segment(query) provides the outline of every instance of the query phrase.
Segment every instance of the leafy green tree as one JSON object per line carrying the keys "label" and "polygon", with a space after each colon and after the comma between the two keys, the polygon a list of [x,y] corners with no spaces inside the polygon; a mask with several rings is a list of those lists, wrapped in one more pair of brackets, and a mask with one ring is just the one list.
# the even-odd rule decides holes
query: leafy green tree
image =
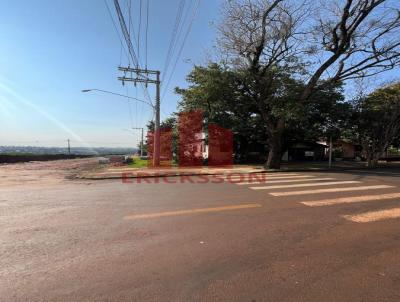
{"label": "leafy green tree", "polygon": [[350,0],[328,1],[330,5],[324,1],[270,0],[260,1],[238,0],[226,0],[223,12],[223,18],[219,25],[218,45],[229,66],[245,74],[244,88],[251,100],[257,107],[265,126],[269,149],[266,168],[279,168],[283,146],[283,139],[288,126],[296,120],[296,116],[316,94],[325,89],[349,80],[372,76],[400,66],[400,24],[398,0]]}
{"label": "leafy green tree", "polygon": [[396,83],[379,89],[367,96],[359,99],[355,102],[354,123],[353,129],[355,138],[359,141],[367,158],[367,165],[370,167],[375,167],[380,157],[391,144],[398,144],[400,136],[400,83]]}
{"label": "leafy green tree", "polygon": [[243,89],[243,75],[216,63],[213,63],[207,66],[195,66],[193,70],[187,75],[187,80],[189,84],[189,88],[176,88],[176,92],[181,96],[181,100],[179,104],[179,111],[203,110],[204,116],[204,127],[206,130],[209,123],[215,123],[222,127],[232,130],[234,137],[234,151],[237,159],[246,159],[249,148],[249,144],[253,143],[260,144],[265,143],[265,130],[263,125],[260,121],[259,113],[257,108],[253,103],[249,101],[250,97]]}
{"label": "leafy green tree", "polygon": [[[257,87],[250,73],[238,70],[233,70],[214,63],[204,67],[196,66],[188,76],[189,87],[185,89],[176,88],[176,92],[182,96],[179,106],[180,110],[204,110],[206,124],[212,122],[233,130],[234,136],[234,148],[236,156],[242,160],[247,158],[248,149],[250,145],[267,145],[267,134],[272,128],[268,128],[257,105],[252,100],[257,94]],[[268,103],[274,119],[284,118],[286,122],[285,131],[283,135],[284,139],[276,143],[282,143],[282,150],[286,149],[293,140],[315,140],[327,134],[327,129],[339,129],[342,121],[347,119],[342,114],[352,111],[344,109],[349,105],[343,102],[344,99],[340,83],[326,85],[317,92],[304,103],[297,102],[295,97],[297,93],[303,89],[305,84],[298,80],[291,78],[290,74],[276,70],[274,77],[274,98]]]}

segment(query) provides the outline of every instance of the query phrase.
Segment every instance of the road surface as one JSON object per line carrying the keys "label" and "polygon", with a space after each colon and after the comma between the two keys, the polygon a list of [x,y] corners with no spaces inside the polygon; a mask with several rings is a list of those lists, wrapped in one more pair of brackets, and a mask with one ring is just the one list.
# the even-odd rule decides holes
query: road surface
{"label": "road surface", "polygon": [[266,181],[258,183],[243,178],[239,184],[236,176],[229,177],[224,182],[182,178],[159,179],[158,183],[123,183],[117,180],[89,181],[71,181],[2,186],[0,190],[1,227],[0,264],[0,301],[276,301],[400,301],[400,173],[383,171],[372,173],[357,171],[322,173],[312,172],[268,174]]}

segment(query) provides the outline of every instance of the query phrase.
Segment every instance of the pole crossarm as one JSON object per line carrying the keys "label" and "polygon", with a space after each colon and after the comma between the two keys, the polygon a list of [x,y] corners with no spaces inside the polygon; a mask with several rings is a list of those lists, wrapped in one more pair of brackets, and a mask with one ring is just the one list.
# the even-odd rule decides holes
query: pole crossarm
{"label": "pole crossarm", "polygon": [[118,66],[118,70],[126,72],[142,73],[147,74],[156,74],[160,72],[155,70],[141,69],[137,68],[125,67],[120,66],[119,68]]}
{"label": "pole crossarm", "polygon": [[[153,107],[155,113],[154,146],[153,166],[158,167],[160,164],[160,87],[161,83],[160,78],[160,71],[156,70],[151,70],[138,68],[125,67],[119,66],[117,70],[124,72],[124,76],[118,78],[123,84],[126,82],[133,82],[136,86],[136,83],[145,83],[146,87],[149,83],[156,85],[156,92],[155,105],[151,107]],[[151,79],[147,77],[150,75],[155,75],[156,79]],[[136,77],[132,77],[132,73],[136,73]],[[130,73],[131,75],[129,78],[126,73]]]}
{"label": "pole crossarm", "polygon": [[119,80],[123,82],[133,82],[144,83],[159,84],[160,82],[160,81],[148,79],[144,79],[136,78],[127,77],[123,76],[125,77],[118,77],[118,81]]}

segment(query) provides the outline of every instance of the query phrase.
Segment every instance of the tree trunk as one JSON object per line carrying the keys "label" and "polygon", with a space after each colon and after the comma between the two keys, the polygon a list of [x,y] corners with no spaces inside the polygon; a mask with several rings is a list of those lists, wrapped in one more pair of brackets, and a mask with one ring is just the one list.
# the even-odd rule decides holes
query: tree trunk
{"label": "tree trunk", "polygon": [[280,131],[273,131],[269,139],[269,148],[268,159],[265,165],[266,170],[267,169],[280,169],[282,153],[282,132]]}
{"label": "tree trunk", "polygon": [[379,156],[372,152],[368,152],[367,157],[367,167],[370,168],[376,168],[378,163],[378,160]]}

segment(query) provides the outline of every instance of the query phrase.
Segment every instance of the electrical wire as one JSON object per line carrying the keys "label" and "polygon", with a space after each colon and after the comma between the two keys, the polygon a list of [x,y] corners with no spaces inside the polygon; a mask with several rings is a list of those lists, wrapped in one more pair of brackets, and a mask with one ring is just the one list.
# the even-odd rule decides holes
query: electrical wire
{"label": "electrical wire", "polygon": [[132,63],[136,66],[138,66],[138,61],[137,56],[130,38],[123,14],[122,13],[118,0],[114,0],[114,4],[116,9],[122,33],[128,48],[129,54],[130,54],[132,59]]}
{"label": "electrical wire", "polygon": [[194,9],[192,15],[191,19],[188,26],[187,30],[184,37],[173,67],[172,72],[171,72],[166,85],[164,89],[164,91],[161,98],[162,99],[164,98],[168,88],[173,75],[180,57],[181,55],[187,39],[192,28],[192,26],[196,16],[199,9],[200,0],[197,0],[197,4]]}
{"label": "electrical wire", "polygon": [[107,9],[110,19],[111,17],[112,23],[113,25],[117,35],[120,42],[121,48],[123,48],[124,51],[129,62],[130,62],[130,58],[128,53],[123,44],[122,39],[120,36],[119,32],[113,17],[110,9],[108,5],[106,0],[104,0],[105,5]]}
{"label": "electrical wire", "polygon": [[[136,36],[135,27],[133,26],[132,13],[132,7],[131,0],[129,0],[128,7],[127,7],[129,19],[129,34],[132,40],[136,42]],[[138,49],[135,50],[138,51]],[[133,35],[133,39],[132,37]]]}
{"label": "electrical wire", "polygon": [[131,34],[131,32],[130,31],[132,22],[131,19],[131,0],[130,0],[127,2],[128,10],[128,20],[129,18],[128,27],[128,32],[130,36]]}
{"label": "electrical wire", "polygon": [[[122,32],[126,43],[128,48],[129,54],[131,55],[132,61],[135,67],[140,68],[140,63],[137,56],[130,37],[121,8],[118,0],[114,0],[114,5],[117,12],[117,14]],[[151,99],[149,95],[147,87],[142,83],[140,83],[141,88],[142,87],[145,98],[152,104]]]}
{"label": "electrical wire", "polygon": [[141,31],[142,15],[142,0],[140,0],[139,3],[139,21],[138,32],[137,41],[138,57],[139,62],[140,60],[140,44],[141,40],[140,39]]}
{"label": "electrical wire", "polygon": [[149,4],[150,0],[147,0],[146,15],[146,20],[145,37],[145,68],[147,71],[147,65],[148,47],[148,30],[149,12]]}
{"label": "electrical wire", "polygon": [[172,52],[175,47],[178,30],[182,18],[182,14],[185,4],[185,0],[181,0],[179,3],[174,25],[170,40],[165,62],[161,81],[163,82],[167,73],[172,57],[173,52]]}
{"label": "electrical wire", "polygon": [[[170,59],[171,61],[174,56],[175,50],[180,40],[182,35],[183,29],[188,22],[187,21],[189,14],[190,10],[191,12],[193,2],[190,2],[187,6],[187,7],[184,13],[182,22],[181,22],[179,27],[178,25],[178,30],[176,36],[176,40],[172,47]],[[164,72],[162,76],[162,81],[164,87],[165,78],[166,78],[168,74],[167,72],[168,71]]]}

